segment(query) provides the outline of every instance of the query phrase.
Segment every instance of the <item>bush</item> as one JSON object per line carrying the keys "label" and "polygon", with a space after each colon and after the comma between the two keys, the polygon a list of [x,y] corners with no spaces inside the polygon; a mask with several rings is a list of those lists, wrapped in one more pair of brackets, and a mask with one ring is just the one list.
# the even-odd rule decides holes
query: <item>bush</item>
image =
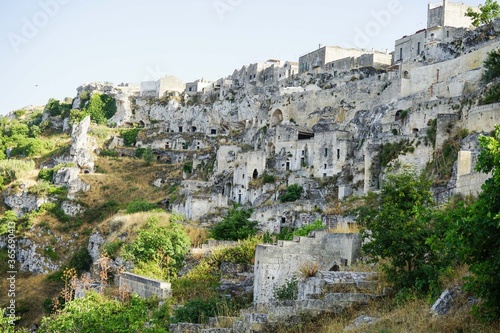
{"label": "bush", "polygon": [[249,238],[257,234],[258,229],[257,228],[258,222],[249,220],[252,214],[252,210],[246,210],[237,205],[234,204],[222,221],[214,226],[211,233],[213,238],[220,240],[230,240],[235,241]]}
{"label": "bush", "polygon": [[38,178],[39,180],[43,180],[47,182],[52,183],[54,174],[54,169],[41,169],[38,174]]}
{"label": "bush", "polygon": [[92,258],[86,248],[82,248],[76,252],[71,258],[69,263],[69,267],[74,268],[75,268],[78,273],[80,274],[84,272],[89,271],[91,266],[93,262]]}
{"label": "bush", "polygon": [[298,281],[296,277],[292,277],[291,279],[286,279],[284,284],[280,286],[275,286],[273,290],[273,296],[277,301],[296,300],[297,300],[298,296]]}
{"label": "bush", "polygon": [[268,174],[265,170],[262,176],[263,178],[263,183],[266,184],[271,183],[275,183],[276,179],[276,177],[274,175],[270,174]]}
{"label": "bush", "polygon": [[116,101],[114,98],[109,96],[105,94],[94,94],[90,99],[89,103],[85,106],[84,111],[91,116],[92,120],[99,124],[105,124],[107,120],[113,117],[117,110]]}
{"label": "bush", "polygon": [[301,197],[303,191],[303,187],[297,184],[293,184],[293,185],[288,186],[284,194],[279,197],[280,202],[293,202],[297,200]]}
{"label": "bush", "polygon": [[136,140],[137,137],[140,131],[140,129],[136,128],[133,129],[125,130],[121,132],[121,135],[124,140],[124,144],[127,146],[132,146],[135,144]]}
{"label": "bush", "polygon": [[188,302],[182,307],[175,310],[172,318],[171,319],[171,323],[187,322],[190,323],[208,323],[208,319],[211,317],[215,317],[221,313],[217,310],[226,304],[226,302],[216,298],[205,299],[197,298]]}
{"label": "bush", "polygon": [[157,209],[158,207],[157,205],[147,202],[142,199],[136,199],[128,204],[126,211],[127,214],[131,214],[141,212],[148,212]]}

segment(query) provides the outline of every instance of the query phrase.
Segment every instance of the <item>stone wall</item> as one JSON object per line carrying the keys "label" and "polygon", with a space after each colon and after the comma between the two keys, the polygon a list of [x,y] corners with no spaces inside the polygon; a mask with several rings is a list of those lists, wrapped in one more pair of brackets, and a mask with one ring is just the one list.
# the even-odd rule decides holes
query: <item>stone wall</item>
{"label": "stone wall", "polygon": [[171,284],[167,282],[157,280],[146,277],[141,276],[127,272],[123,272],[119,277],[119,288],[125,288],[132,293],[135,293],[142,297],[147,298],[152,296],[156,296],[160,299],[164,299],[171,296]]}
{"label": "stone wall", "polygon": [[474,107],[469,111],[467,121],[467,129],[472,132],[476,131],[477,132],[488,132],[494,130],[494,127],[496,124],[500,124],[500,103],[492,104]]}
{"label": "stone wall", "polygon": [[271,245],[259,245],[256,249],[255,264],[254,303],[267,303],[272,300],[274,287],[283,285],[286,279],[289,279],[297,274],[301,265],[308,263],[318,263],[320,270],[329,270],[335,265],[341,265],[341,262],[346,260],[349,266],[356,260],[361,243],[361,238],[359,234],[335,234],[324,231],[316,231],[312,237],[298,237],[291,241],[280,241],[277,246]]}

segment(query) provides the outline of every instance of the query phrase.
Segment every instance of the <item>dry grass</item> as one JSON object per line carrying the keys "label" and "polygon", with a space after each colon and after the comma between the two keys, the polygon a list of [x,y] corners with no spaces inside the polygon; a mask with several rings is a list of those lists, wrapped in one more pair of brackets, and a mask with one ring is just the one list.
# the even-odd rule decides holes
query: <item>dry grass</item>
{"label": "dry grass", "polygon": [[90,185],[91,191],[79,195],[78,199],[90,206],[95,205],[103,204],[109,201],[114,201],[125,207],[127,203],[139,198],[149,202],[159,202],[166,198],[165,189],[157,188],[150,184],[161,175],[171,179],[176,166],[156,163],[146,166],[143,160],[123,157],[119,158],[98,157],[96,173],[81,175],[82,179]]}
{"label": "dry grass", "polygon": [[305,278],[309,277],[313,277],[316,276],[317,272],[318,272],[320,267],[318,263],[312,262],[308,262],[303,264],[299,267],[300,276]]}
{"label": "dry grass", "polygon": [[[62,286],[60,283],[47,280],[47,275],[40,275],[18,274],[16,281],[16,310],[21,319],[18,326],[30,327],[34,323],[38,323],[44,315],[48,315],[42,310],[42,303],[47,299],[51,299],[58,296],[61,290]],[[0,289],[6,293],[7,287],[7,280],[2,276],[0,276]],[[2,297],[2,301],[0,301],[0,307],[5,307],[7,299],[6,297]]]}
{"label": "dry grass", "polygon": [[327,230],[331,233],[345,234],[358,233],[360,232],[358,226],[359,225],[352,223],[354,224],[347,224],[349,225],[342,224],[338,225],[334,228]]}
{"label": "dry grass", "polygon": [[99,229],[103,234],[107,235],[107,242],[115,242],[120,235],[127,234],[127,239],[133,239],[139,230],[145,226],[150,217],[155,216],[159,218],[159,225],[164,226],[169,226],[169,214],[165,212],[156,212],[152,213],[148,212],[141,212],[139,213],[120,215],[116,215],[109,220],[100,224]]}
{"label": "dry grass", "polygon": [[185,225],[184,229],[190,239],[191,245],[193,247],[199,247],[200,245],[205,243],[208,238],[209,234],[208,230],[207,229],[191,225]]}

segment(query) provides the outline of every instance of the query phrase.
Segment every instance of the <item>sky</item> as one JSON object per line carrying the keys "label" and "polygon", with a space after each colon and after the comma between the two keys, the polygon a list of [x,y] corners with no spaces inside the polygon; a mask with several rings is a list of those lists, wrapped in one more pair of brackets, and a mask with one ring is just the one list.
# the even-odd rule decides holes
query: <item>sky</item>
{"label": "sky", "polygon": [[[300,56],[318,48],[319,44],[393,51],[395,40],[426,27],[428,0],[357,0],[349,1],[321,0],[298,1],[289,0],[46,0],[0,0],[0,115],[31,105],[43,105],[51,98],[76,97],[76,87],[87,82],[139,83],[172,74],[187,82],[202,78],[213,80],[227,76],[244,65],[274,59],[297,61]],[[484,1],[464,0],[469,5],[478,5]]]}

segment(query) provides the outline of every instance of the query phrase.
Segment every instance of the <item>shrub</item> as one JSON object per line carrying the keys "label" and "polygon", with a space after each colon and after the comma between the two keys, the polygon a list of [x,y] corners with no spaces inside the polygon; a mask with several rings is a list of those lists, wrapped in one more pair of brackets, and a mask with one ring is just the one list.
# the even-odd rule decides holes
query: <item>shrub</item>
{"label": "shrub", "polygon": [[54,169],[41,169],[38,174],[38,178],[39,180],[43,180],[51,183],[53,180],[54,173]]}
{"label": "shrub", "polygon": [[296,277],[292,277],[291,279],[286,279],[284,284],[280,286],[275,286],[273,290],[273,296],[276,300],[280,301],[293,300],[297,300],[298,296],[298,281]]}
{"label": "shrub", "polygon": [[193,171],[193,162],[191,161],[186,163],[183,166],[183,172],[188,173],[192,173]]}
{"label": "shrub", "polygon": [[271,183],[275,183],[276,179],[276,177],[274,175],[270,174],[268,174],[265,170],[262,176],[263,178],[263,183],[266,184]]}
{"label": "shrub", "polygon": [[71,258],[69,263],[69,267],[74,268],[75,268],[78,273],[80,274],[84,272],[89,271],[91,266],[93,262],[92,258],[86,248],[82,248],[76,252]]}
{"label": "shrub", "polygon": [[208,319],[211,317],[216,317],[218,314],[218,308],[220,308],[222,304],[226,304],[227,303],[216,298],[205,299],[197,298],[188,302],[183,306],[175,310],[170,322],[174,323],[182,322],[195,323],[208,323]]}
{"label": "shrub", "polygon": [[258,222],[249,220],[252,214],[252,210],[247,210],[237,205],[234,204],[222,221],[214,226],[211,233],[213,238],[220,240],[231,240],[235,241],[245,239],[256,235],[258,230],[257,228]]}
{"label": "shrub", "polygon": [[284,194],[279,197],[280,202],[293,202],[297,200],[301,197],[303,191],[303,187],[297,184],[293,184],[293,185],[288,186]]}
{"label": "shrub", "polygon": [[158,208],[157,205],[147,202],[142,199],[136,199],[128,204],[126,211],[127,214],[131,214],[141,212],[146,212],[154,210]]}
{"label": "shrub", "polygon": [[136,140],[137,137],[140,131],[140,129],[136,128],[133,129],[125,130],[121,132],[121,135],[124,140],[124,144],[127,146],[131,146],[135,144]]}

